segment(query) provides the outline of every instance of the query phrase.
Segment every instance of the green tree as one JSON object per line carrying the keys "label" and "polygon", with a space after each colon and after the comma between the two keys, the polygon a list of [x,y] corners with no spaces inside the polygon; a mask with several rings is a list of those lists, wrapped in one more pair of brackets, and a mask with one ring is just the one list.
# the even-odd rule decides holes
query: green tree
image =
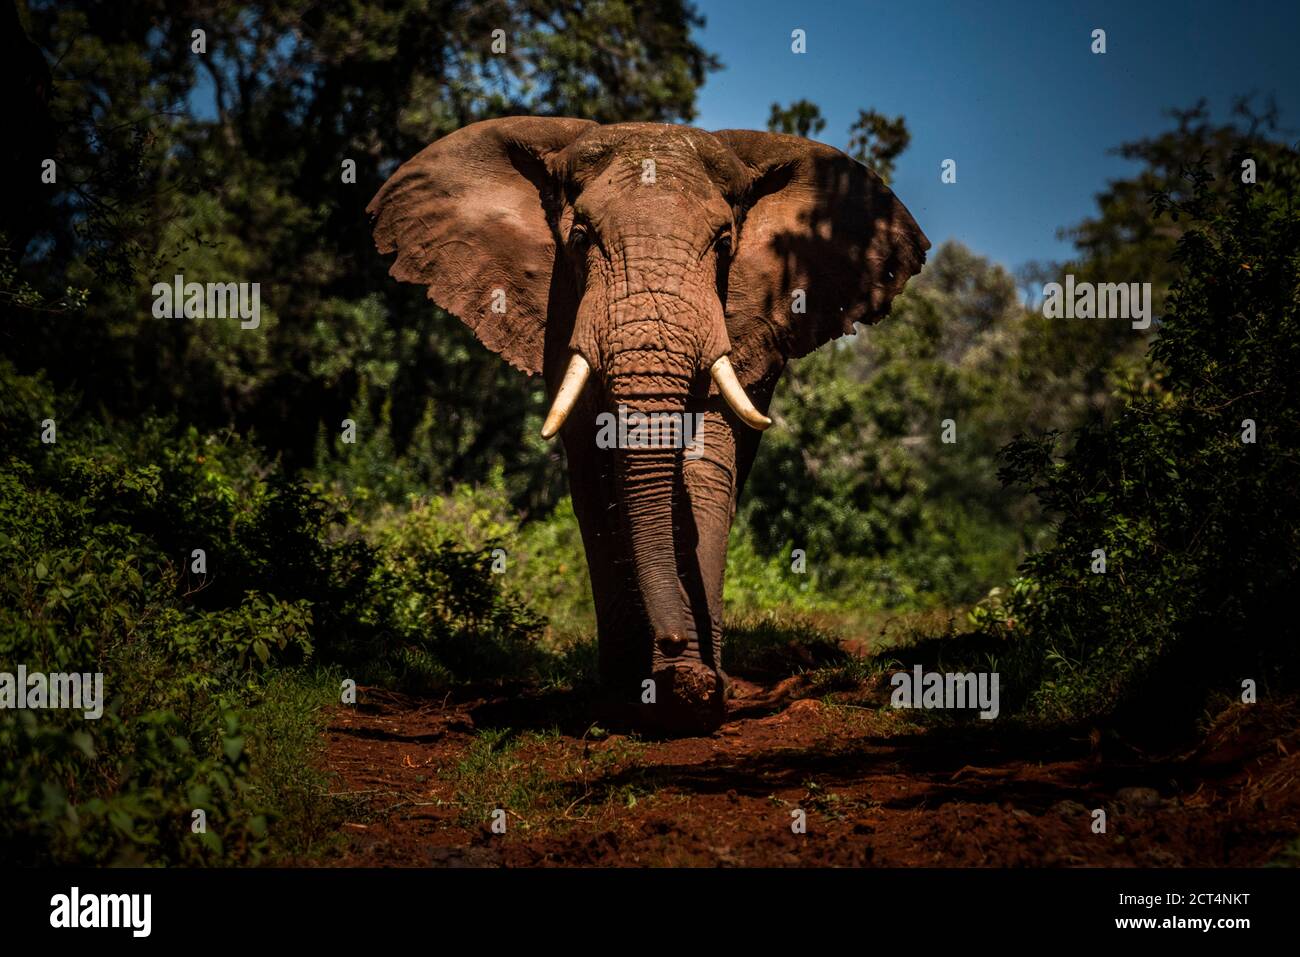
{"label": "green tree", "polygon": [[[874,169],[887,184],[894,173],[896,160],[908,147],[911,138],[904,119],[901,115],[891,119],[876,110],[859,110],[858,118],[850,128],[846,153]],[[817,104],[805,99],[801,99],[784,108],[777,103],[772,104],[767,126],[770,131],[811,138],[815,138],[825,129],[826,123]]]}
{"label": "green tree", "polygon": [[[229,425],[253,433],[293,471],[311,466],[322,450],[338,475],[351,450],[336,443],[342,419],[357,418],[361,437],[387,443],[407,478],[388,487],[400,491],[479,479],[501,469],[521,506],[545,507],[557,496],[558,474],[550,449],[532,438],[543,404],[540,383],[523,379],[476,343],[467,329],[429,304],[420,290],[391,282],[371,241],[364,206],[394,166],[439,136],[474,120],[508,113],[579,115],[602,121],[692,119],[696,89],[716,63],[690,36],[702,20],[684,0],[595,3],[422,0],[400,5],[335,1],[216,5],[142,0],[109,6],[90,0],[31,0],[23,19],[52,74],[48,105],[60,174],[20,277],[50,291],[70,286],[93,290],[85,313],[63,315],[22,309],[7,327],[2,349],[24,370],[47,369],[58,387],[79,387],[124,419],[156,407],[207,429]],[[150,287],[178,273],[192,280],[260,282],[264,320],[254,334],[227,322],[153,319]]]}
{"label": "green tree", "polygon": [[767,126],[770,131],[811,138],[817,136],[826,127],[826,122],[816,104],[805,99],[801,99],[784,108],[773,102]]}
{"label": "green tree", "polygon": [[[1134,174],[1111,181],[1096,197],[1096,214],[1059,232],[1074,244],[1075,254],[1067,263],[1029,263],[1020,276],[1031,298],[1041,297],[1044,283],[1061,282],[1071,273],[1077,282],[1150,282],[1152,290],[1152,312],[1158,325],[1170,286],[1177,272],[1173,254],[1184,229],[1183,223],[1153,206],[1153,196],[1167,194],[1181,200],[1189,195],[1185,170],[1203,162],[1216,174],[1211,189],[1224,195],[1242,180],[1244,160],[1252,158],[1261,177],[1282,160],[1277,108],[1270,102],[1257,111],[1248,97],[1237,101],[1230,121],[1214,122],[1204,99],[1189,108],[1167,111],[1173,126],[1155,135],[1124,143],[1111,152],[1141,166]],[[1114,413],[1116,388],[1123,380],[1146,373],[1141,359],[1157,326],[1145,333],[1134,332],[1126,321],[1044,321],[1039,335],[1025,345],[1030,357],[1051,380],[1051,403],[1076,407],[1075,418]],[[1145,388],[1157,388],[1157,383],[1147,378]]]}
{"label": "green tree", "polygon": [[[1158,390],[1126,388],[1114,422],[1085,427],[1062,457],[1055,454],[1055,436],[1024,438],[1006,448],[1004,478],[1032,488],[1055,519],[1056,543],[1027,561],[1009,602],[990,603],[975,617],[988,631],[1013,640],[1008,655],[1020,672],[1016,686],[1033,688],[1032,705],[1045,712],[1072,717],[1126,710],[1169,717],[1171,704],[1193,717],[1209,688],[1240,696],[1244,678],[1264,689],[1294,688],[1298,650],[1288,625],[1300,552],[1300,488],[1294,480],[1296,448],[1300,447],[1300,313],[1300,156],[1273,146],[1272,160],[1255,185],[1228,178],[1207,159],[1190,167],[1178,189],[1155,194],[1152,208],[1179,225],[1165,319],[1145,361],[1147,376],[1161,383]],[[1235,145],[1245,155],[1262,155],[1247,136]]]}
{"label": "green tree", "polygon": [[1018,345],[1031,319],[1020,304],[1012,276],[955,242],[940,247],[885,321],[789,365],[772,410],[778,424],[763,441],[740,514],[757,547],[770,556],[790,546],[805,548],[825,588],[838,589],[880,582],[879,599],[896,603],[974,600],[1013,569],[1023,547],[1033,542],[1034,514],[1025,495],[1005,492],[996,481],[996,451],[1022,429],[1035,395],[1032,369],[1017,361]]}
{"label": "green tree", "polygon": [[847,152],[856,159],[872,168],[888,184],[892,178],[896,160],[909,147],[911,136],[901,115],[891,119],[874,109],[870,110],[860,110],[858,118],[850,128]]}

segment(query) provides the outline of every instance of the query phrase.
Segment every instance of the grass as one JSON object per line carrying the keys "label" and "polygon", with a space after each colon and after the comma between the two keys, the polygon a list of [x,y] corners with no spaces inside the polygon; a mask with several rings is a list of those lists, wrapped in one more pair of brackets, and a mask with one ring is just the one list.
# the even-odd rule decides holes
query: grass
{"label": "grass", "polygon": [[324,749],[325,709],[339,700],[342,675],[334,669],[292,670],[271,672],[260,690],[260,702],[247,713],[248,749],[252,759],[250,798],[269,809],[272,862],[317,856],[336,844],[345,809],[330,796],[329,777],[318,765]]}
{"label": "grass", "polygon": [[594,748],[585,740],[578,744],[567,741],[556,731],[515,734],[507,730],[481,730],[450,774],[455,803],[459,806],[461,823],[466,826],[487,826],[497,808],[506,811],[508,827],[543,828],[585,819],[605,807],[633,806],[647,791],[634,781],[612,780],[615,774],[638,766],[642,745],[633,739],[619,737]]}
{"label": "grass", "polygon": [[[457,763],[446,772],[446,798],[456,807],[458,823],[465,827],[486,828],[498,807],[506,812],[508,830],[562,828],[601,816],[603,811],[631,807],[655,794],[655,774],[641,767],[643,746],[636,738],[608,737],[596,727],[580,742],[562,737],[557,731],[525,732],[498,728],[480,730]],[[259,703],[248,711],[249,750],[253,760],[251,800],[270,809],[271,862],[320,858],[337,846],[342,821],[359,819],[360,809],[331,794],[330,777],[319,767],[327,709],[338,702],[342,671],[321,668],[280,670],[270,673],[256,693]],[[727,620],[723,634],[727,669],[765,682],[806,673],[821,693],[861,688],[897,662],[882,655],[866,656],[852,653],[838,634],[809,615],[769,613]],[[553,633],[543,638],[536,686],[543,691],[589,687],[595,679],[596,643],[591,636],[560,639]],[[947,626],[948,618],[934,614],[915,616],[910,630],[903,615],[882,620],[878,631],[890,638],[890,648],[926,640]],[[406,663],[415,672],[428,663],[413,660]]]}
{"label": "grass", "polygon": [[502,808],[525,827],[529,826],[529,817],[536,811],[552,806],[560,799],[556,782],[548,775],[535,746],[543,745],[552,735],[532,733],[517,736],[505,729],[486,729],[478,734],[452,772],[455,803],[461,807],[463,821],[466,825],[487,823],[496,809]]}
{"label": "grass", "polygon": [[723,657],[725,670],[736,675],[757,680],[768,680],[844,663],[850,658],[835,634],[818,626],[805,617],[783,618],[772,611],[756,616],[728,619],[723,628]]}

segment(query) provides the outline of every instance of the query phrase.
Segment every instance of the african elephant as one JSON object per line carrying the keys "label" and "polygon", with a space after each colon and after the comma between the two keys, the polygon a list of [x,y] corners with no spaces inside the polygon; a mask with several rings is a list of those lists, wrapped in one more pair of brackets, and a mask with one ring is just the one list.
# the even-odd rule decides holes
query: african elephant
{"label": "african elephant", "polygon": [[[769,419],[765,414],[787,360],[886,315],[895,296],[922,266],[930,244],[908,211],[873,172],[834,148],[789,135],[644,123],[602,125],[581,119],[516,117],[476,122],[433,143],[395,171],[368,206],[379,251],[396,254],[391,276],[427,286],[429,298],[467,324],[487,347],[526,374],[543,374],[551,404],[542,435],[562,437],[596,605],[601,685],[606,696],[641,730],[687,733],[713,730],[724,720],[726,679],[721,667],[722,601],[727,540],[736,504]],[[696,423],[697,445],[683,449],[684,432],[631,430],[634,440],[610,444],[608,425],[615,409],[629,422]]]}

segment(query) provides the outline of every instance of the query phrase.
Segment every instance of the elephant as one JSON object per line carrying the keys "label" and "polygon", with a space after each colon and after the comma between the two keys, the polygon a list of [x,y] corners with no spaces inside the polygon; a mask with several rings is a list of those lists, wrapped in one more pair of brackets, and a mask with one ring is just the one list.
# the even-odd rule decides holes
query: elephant
{"label": "elephant", "polygon": [[[709,734],[724,722],[729,680],[722,666],[723,589],[728,538],[738,499],[753,464],[775,387],[788,361],[885,316],[908,279],[922,269],[930,243],[906,208],[873,171],[835,148],[795,136],[742,130],[705,131],[684,125],[518,116],[474,122],[435,141],[394,171],[367,206],[378,251],[394,255],[390,277],[427,286],[428,298],[469,326],[484,345],[523,373],[543,375],[550,407],[541,434],[561,438],[594,596],[601,702],[636,731],[675,734]],[[694,447],[634,427],[636,441],[610,442],[609,418],[617,409],[621,422],[697,423]]]}

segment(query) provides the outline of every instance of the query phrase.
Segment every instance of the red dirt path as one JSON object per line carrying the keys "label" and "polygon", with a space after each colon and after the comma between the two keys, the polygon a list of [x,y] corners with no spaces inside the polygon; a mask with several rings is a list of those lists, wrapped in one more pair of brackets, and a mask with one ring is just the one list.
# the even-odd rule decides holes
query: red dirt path
{"label": "red dirt path", "polygon": [[[332,711],[323,761],[348,812],[338,847],[326,863],[349,866],[721,865],[950,866],[1254,866],[1275,858],[1300,832],[1300,737],[1291,710],[1261,704],[1228,708],[1198,746],[1177,754],[1146,755],[1100,736],[1052,737],[928,725],[887,709],[851,707],[799,696],[797,678],[774,692],[752,686],[731,707],[730,720],[713,736],[654,742],[583,733],[581,720],[561,733],[511,735],[528,728],[545,730],[575,702],[524,693],[455,703],[362,689],[359,706]],[[506,833],[492,834],[490,816],[495,808],[505,809]],[[1106,834],[1092,833],[1092,811],[1107,811]],[[806,834],[792,833],[792,810],[806,812]],[[479,734],[509,728],[493,749]]]}

